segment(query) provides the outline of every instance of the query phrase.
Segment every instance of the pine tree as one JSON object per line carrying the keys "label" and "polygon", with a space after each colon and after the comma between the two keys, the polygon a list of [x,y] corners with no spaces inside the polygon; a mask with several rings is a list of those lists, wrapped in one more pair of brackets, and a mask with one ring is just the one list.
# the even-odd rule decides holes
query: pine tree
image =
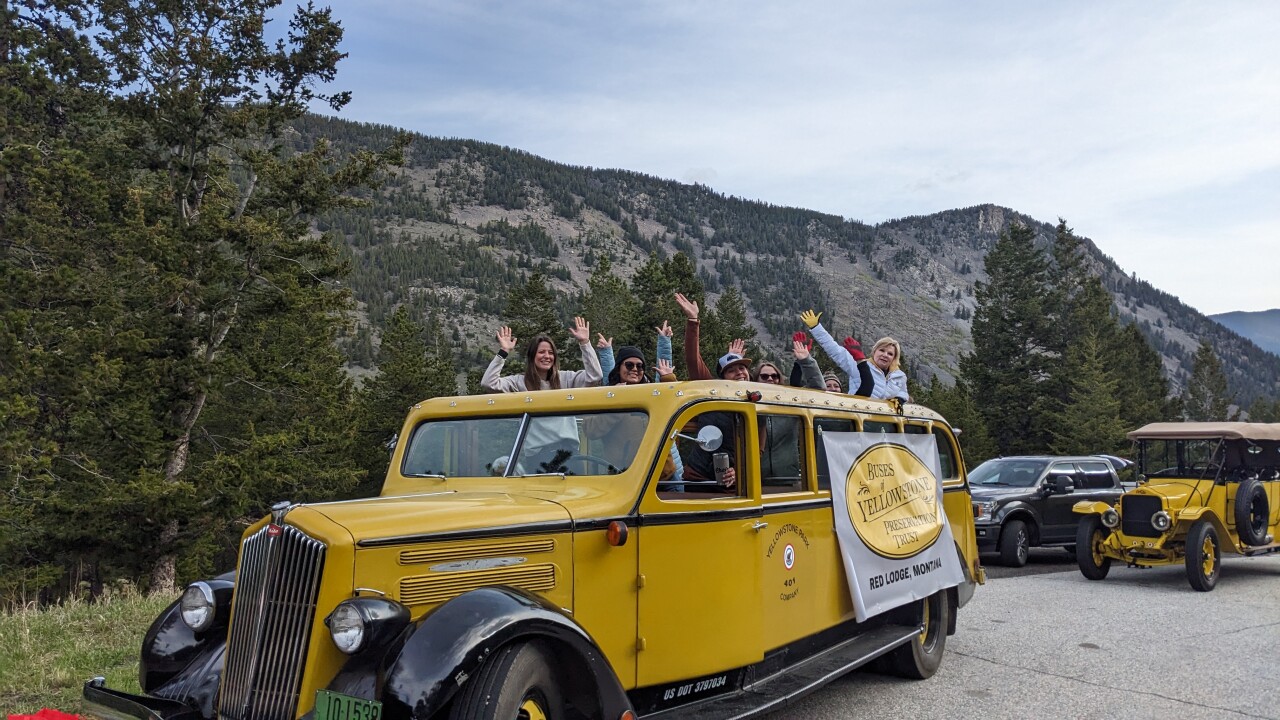
{"label": "pine tree", "polygon": [[959,377],[954,385],[946,385],[935,375],[927,386],[909,380],[909,391],[914,400],[931,408],[943,415],[955,431],[967,466],[972,467],[998,454],[987,430],[985,422],[968,386]]}
{"label": "pine tree", "polygon": [[1188,421],[1232,421],[1234,413],[1229,410],[1235,400],[1229,395],[1226,377],[1216,353],[1207,341],[1202,341],[1193,357],[1191,373],[1185,390],[1182,396],[1182,410],[1184,419]]}
{"label": "pine tree", "polygon": [[1051,448],[1054,453],[1066,455],[1116,454],[1126,446],[1125,434],[1129,428],[1121,415],[1121,403],[1117,394],[1118,382],[1103,357],[1102,344],[1096,332],[1088,332],[1077,339],[1068,356],[1073,370],[1070,380],[1069,398],[1062,411],[1062,421],[1054,435]]}
{"label": "pine tree", "polygon": [[379,373],[364,384],[360,394],[359,429],[359,452],[362,466],[367,473],[361,494],[372,494],[379,487],[385,474],[393,440],[400,431],[408,410],[419,401],[456,393],[456,370],[448,345],[441,336],[439,325],[434,322],[430,330],[411,319],[407,308],[401,305],[388,320],[377,355]]}
{"label": "pine tree", "polygon": [[1024,225],[1013,225],[1004,232],[984,260],[989,282],[976,284],[976,306],[972,331],[974,350],[960,358],[962,375],[977,401],[989,433],[999,454],[1042,453],[1050,444],[1049,423],[1044,414],[1045,383],[1049,376],[1052,341],[1051,330],[1046,321],[1047,289],[1047,265],[1043,253],[1034,245],[1034,232]]}
{"label": "pine tree", "polygon": [[636,345],[642,347],[652,334],[652,328],[645,332],[637,323],[639,312],[637,299],[623,279],[614,274],[611,263],[606,256],[601,256],[588,281],[588,289],[579,303],[581,313],[591,324],[592,331],[612,340],[615,349],[624,345]]}
{"label": "pine tree", "polygon": [[535,270],[524,284],[512,286],[508,294],[503,320],[512,330],[518,342],[516,349],[508,359],[504,370],[505,374],[524,372],[524,353],[528,343],[539,334],[548,334],[560,352],[559,361],[561,369],[576,369],[581,367],[581,357],[576,345],[571,340],[567,325],[559,320],[555,311],[556,295],[548,285],[544,274]]}

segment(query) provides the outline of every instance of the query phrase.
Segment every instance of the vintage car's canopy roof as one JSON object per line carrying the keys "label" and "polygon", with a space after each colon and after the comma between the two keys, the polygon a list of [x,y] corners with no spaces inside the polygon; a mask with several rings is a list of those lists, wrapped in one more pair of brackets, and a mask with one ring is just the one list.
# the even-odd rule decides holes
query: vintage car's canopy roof
{"label": "vintage car's canopy roof", "polygon": [[1263,441],[1280,441],[1280,423],[1214,422],[1163,422],[1150,424],[1128,433],[1127,437],[1132,440],[1169,439],[1215,439],[1219,438],[1236,440],[1243,439]]}

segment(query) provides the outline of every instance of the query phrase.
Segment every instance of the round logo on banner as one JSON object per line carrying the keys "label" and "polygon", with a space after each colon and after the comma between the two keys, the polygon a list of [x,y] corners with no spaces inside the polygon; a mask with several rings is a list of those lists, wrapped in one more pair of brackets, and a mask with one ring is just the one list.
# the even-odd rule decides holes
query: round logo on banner
{"label": "round logo on banner", "polygon": [[855,461],[847,475],[845,489],[851,523],[859,537],[870,550],[884,557],[896,559],[911,557],[931,546],[941,534],[944,520],[938,506],[938,480],[926,464],[903,446],[885,443],[870,447]]}

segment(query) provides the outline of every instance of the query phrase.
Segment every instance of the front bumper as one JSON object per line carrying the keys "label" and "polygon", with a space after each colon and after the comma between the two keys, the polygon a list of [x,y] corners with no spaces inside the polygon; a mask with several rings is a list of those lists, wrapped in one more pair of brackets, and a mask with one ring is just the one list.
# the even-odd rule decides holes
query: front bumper
{"label": "front bumper", "polygon": [[98,677],[87,682],[83,689],[84,714],[106,720],[199,720],[202,716],[198,708],[171,700],[146,696],[130,694],[106,688],[104,678]]}
{"label": "front bumper", "polygon": [[975,533],[979,552],[987,553],[996,551],[998,547],[1001,525],[997,523],[993,524],[985,524],[975,523]]}

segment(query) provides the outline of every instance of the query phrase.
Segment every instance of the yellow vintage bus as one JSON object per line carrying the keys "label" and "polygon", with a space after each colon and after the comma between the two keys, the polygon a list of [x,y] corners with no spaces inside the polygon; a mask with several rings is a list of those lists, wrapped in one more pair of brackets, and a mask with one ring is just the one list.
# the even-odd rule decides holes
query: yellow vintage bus
{"label": "yellow vintage bus", "polygon": [[[281,504],[244,534],[236,572],[194,584],[155,623],[144,640],[140,679],[145,695],[129,695],[92,680],[84,688],[89,713],[105,717],[363,720],[378,718],[537,718],[736,717],[769,711],[849,669],[866,664],[907,677],[927,678],[936,670],[958,612],[984,577],[977,553],[969,488],[955,433],[942,417],[927,408],[776,385],[703,381],[439,398],[417,404],[405,420],[379,497],[318,504]],[[905,501],[911,489],[950,527],[944,557],[961,568],[962,581],[887,610],[858,614],[836,527],[852,506],[836,507],[836,497],[856,492],[868,517],[884,518],[887,505],[870,495],[876,482],[885,496]],[[881,449],[874,480],[830,468],[824,444],[850,433],[892,441],[907,436],[936,448],[940,513],[924,484],[883,487],[906,471]],[[898,544],[923,537],[906,518],[880,522]],[[893,572],[866,579],[869,588],[899,579]]]}

